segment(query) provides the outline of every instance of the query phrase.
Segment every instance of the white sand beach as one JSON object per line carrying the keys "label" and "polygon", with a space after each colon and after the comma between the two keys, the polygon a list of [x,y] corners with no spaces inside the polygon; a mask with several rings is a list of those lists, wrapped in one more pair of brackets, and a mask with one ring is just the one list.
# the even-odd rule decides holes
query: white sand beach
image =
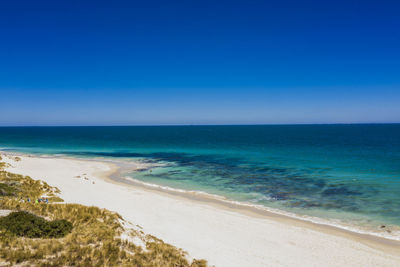
{"label": "white sand beach", "polygon": [[314,224],[283,216],[259,214],[241,208],[221,205],[212,201],[206,201],[196,198],[190,198],[141,187],[112,181],[109,177],[118,167],[108,162],[62,158],[52,158],[28,156],[21,156],[21,161],[15,161],[6,156],[2,159],[10,164],[7,171],[30,176],[35,179],[40,179],[61,190],[61,196],[66,202],[97,206],[117,212],[126,220],[136,225],[140,225],[145,233],[153,235],[188,252],[191,258],[205,258],[211,265],[220,266],[400,266],[400,242],[348,232],[333,227]]}

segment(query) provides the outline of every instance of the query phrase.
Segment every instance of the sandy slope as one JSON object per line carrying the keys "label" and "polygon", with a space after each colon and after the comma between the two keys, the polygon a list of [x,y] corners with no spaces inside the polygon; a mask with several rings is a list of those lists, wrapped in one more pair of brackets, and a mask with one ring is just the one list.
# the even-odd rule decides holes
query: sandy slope
{"label": "sandy slope", "polygon": [[106,177],[115,170],[116,166],[103,162],[58,158],[44,158],[23,156],[21,161],[16,162],[5,157],[3,158],[12,165],[7,171],[28,175],[33,178],[43,180],[61,190],[61,196],[66,202],[97,206],[118,212],[127,220],[142,226],[143,230],[189,252],[191,257],[208,259],[209,263],[218,266],[400,266],[400,243],[390,243],[368,240],[356,235],[342,233],[336,230],[280,218],[251,215],[208,202],[190,199],[143,188],[113,182]]}

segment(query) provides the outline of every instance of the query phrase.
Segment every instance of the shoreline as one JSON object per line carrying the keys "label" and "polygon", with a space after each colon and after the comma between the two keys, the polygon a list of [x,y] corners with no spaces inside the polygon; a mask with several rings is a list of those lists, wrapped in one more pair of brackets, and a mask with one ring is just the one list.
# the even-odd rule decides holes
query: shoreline
{"label": "shoreline", "polygon": [[129,177],[124,176],[122,169],[122,163],[127,165],[127,169],[131,170],[133,164],[137,170],[142,170],[153,166],[150,164],[132,160],[128,162],[109,159],[101,157],[95,158],[83,158],[68,156],[61,154],[52,155],[50,154],[38,155],[21,152],[9,152],[0,150],[4,155],[36,157],[41,158],[56,158],[61,159],[83,161],[102,162],[108,164],[112,170],[108,173],[99,175],[103,179],[112,183],[116,183],[120,185],[126,185],[140,188],[186,199],[203,202],[218,206],[222,208],[227,208],[244,214],[272,218],[280,218],[286,220],[292,220],[299,223],[305,223],[305,227],[318,227],[327,228],[327,230],[336,230],[345,234],[353,234],[363,239],[371,239],[383,243],[396,244],[400,245],[400,236],[388,235],[384,235],[385,231],[379,232],[372,232],[347,225],[330,222],[329,219],[318,217],[298,214],[280,209],[274,208],[252,203],[233,200],[220,195],[213,194],[202,191],[181,189],[170,187],[166,185],[160,185],[146,182]]}
{"label": "shoreline", "polygon": [[397,236],[383,235],[377,232],[371,232],[360,230],[350,227],[332,223],[329,223],[328,219],[309,216],[303,216],[293,213],[256,204],[228,199],[223,196],[216,195],[201,191],[177,189],[171,187],[148,183],[130,177],[124,179],[117,177],[108,178],[112,182],[116,182],[122,184],[129,185],[170,195],[180,197],[191,200],[203,202],[234,210],[246,214],[258,216],[283,218],[289,220],[293,220],[297,222],[303,222],[314,226],[319,226],[331,228],[348,233],[364,236],[367,238],[377,239],[400,244],[400,237]]}
{"label": "shoreline", "polygon": [[[160,217],[158,213],[164,213],[163,218],[173,217],[188,221],[181,223],[190,225],[194,218],[185,218],[191,215],[196,216],[209,213],[220,217],[230,223],[227,219],[239,221],[238,226],[240,230],[248,226],[242,221],[251,223],[259,230],[270,232],[267,228],[277,227],[284,236],[287,228],[301,239],[301,232],[307,232],[315,237],[314,246],[321,242],[327,242],[331,238],[331,249],[336,250],[337,254],[344,253],[338,244],[349,243],[350,247],[362,246],[358,252],[370,249],[377,253],[393,259],[395,263],[400,263],[400,242],[382,237],[366,234],[358,233],[333,226],[316,223],[293,217],[232,202],[220,200],[204,194],[191,194],[175,191],[170,191],[156,187],[152,187],[141,182],[123,178],[116,174],[120,172],[120,167],[111,162],[97,160],[59,157],[43,157],[18,153],[1,152],[5,155],[17,155],[21,157],[23,162],[30,158],[32,165],[21,167],[21,163],[13,163],[17,168],[7,168],[9,172],[21,171],[26,173],[19,173],[43,180],[52,185],[56,181],[64,186],[54,185],[60,188],[62,195],[74,193],[68,191],[75,186],[59,179],[48,179],[56,170],[45,170],[32,164],[46,164],[43,160],[57,163],[61,169],[63,165],[87,165],[83,171],[91,170],[90,177],[93,186],[101,181],[106,185],[101,189],[111,194],[113,190],[122,193],[127,193],[125,200],[132,199],[133,193],[145,195],[151,204],[161,206],[151,214],[141,214],[142,218],[147,218],[147,223],[138,222],[145,230],[176,246],[181,247],[195,257],[201,257],[209,260],[210,264],[223,265],[227,262],[220,258],[225,256],[236,256],[231,252],[220,255],[216,254],[212,255],[206,248],[205,244],[194,244],[182,236],[176,237],[181,234],[175,229],[163,229],[163,227],[150,227],[153,222],[148,222],[148,217],[155,218]],[[126,205],[119,207],[117,200],[115,205],[104,205],[103,201],[94,201],[80,196],[82,204],[94,204],[102,208],[106,208],[119,213],[130,221],[136,217],[128,213],[141,211],[133,209],[124,209]],[[206,226],[218,225],[219,229],[207,229],[202,225],[192,231],[203,231],[200,236],[212,232],[223,232],[224,223],[205,221]],[[283,237],[278,235],[273,238],[276,242],[281,242],[284,246],[298,239],[293,237],[293,241],[289,236]],[[177,206],[169,214],[165,207],[157,201],[161,199]],[[250,238],[249,242],[253,242],[262,248],[265,246],[272,249],[267,239],[262,239],[266,242],[256,242]],[[271,259],[266,252],[259,251],[262,257],[265,253],[265,258],[260,259],[255,265]],[[293,253],[300,253],[298,257],[308,251],[295,246]],[[273,257],[278,265],[282,265],[281,256]],[[304,260],[295,257],[296,261],[284,263],[290,265]],[[247,234],[257,234],[256,230],[249,229]],[[144,205],[147,200],[142,200],[136,196],[135,201],[142,201]],[[221,238],[220,242],[225,245],[230,244]],[[229,241],[231,237],[225,234],[223,237]],[[245,242],[244,238],[237,238],[235,240]],[[246,253],[250,255],[254,252],[250,249]],[[315,252],[311,252],[309,256],[315,257]],[[93,194],[97,196],[101,195],[101,191]],[[67,201],[71,201],[70,197],[63,197]],[[221,251],[229,250],[221,246]],[[233,262],[239,265],[241,260]],[[119,196],[120,200],[124,200],[123,196]],[[248,260],[243,254],[243,260]],[[304,264],[311,264],[307,260]],[[334,260],[331,265],[336,265]],[[95,168],[89,168],[92,164]],[[254,246],[252,250],[258,250]],[[77,166],[75,171],[80,170]],[[318,265],[316,260],[313,264]],[[324,256],[317,253],[319,257]],[[74,182],[79,181],[75,178]],[[91,186],[86,185],[87,189]]]}
{"label": "shoreline", "polygon": [[336,232],[335,234],[343,236],[352,236],[359,239],[367,244],[369,241],[378,242],[384,245],[392,245],[399,246],[400,250],[400,241],[397,239],[387,238],[383,236],[374,235],[373,233],[364,233],[342,228],[338,226],[329,224],[323,222],[319,223],[307,219],[284,214],[277,211],[273,211],[263,207],[260,207],[242,202],[226,199],[200,191],[193,191],[179,192],[178,190],[161,188],[162,187],[155,184],[147,184],[138,180],[130,179],[125,179],[125,181],[121,181],[108,177],[104,178],[109,181],[125,185],[142,188],[144,190],[154,191],[163,194],[196,202],[197,201],[218,207],[218,208],[231,210],[242,214],[259,218],[264,218],[277,220],[281,222],[301,224],[305,227],[316,229],[317,228],[323,231],[329,231]]}
{"label": "shoreline", "polygon": [[328,232],[332,234],[355,239],[364,244],[374,247],[382,246],[386,249],[393,249],[393,252],[400,254],[400,239],[389,238],[372,233],[365,233],[343,228],[339,226],[328,224],[323,222],[319,223],[308,219],[286,214],[282,211],[269,210],[267,207],[260,207],[242,202],[227,199],[226,197],[211,194],[201,191],[189,191],[181,189],[176,189],[155,184],[150,184],[130,178],[123,178],[115,173],[119,173],[120,170],[117,165],[115,170],[107,176],[103,176],[102,178],[110,182],[134,187],[155,192],[196,202],[196,201],[209,204],[222,209],[226,209],[246,215],[260,218],[264,218],[276,220],[282,223],[291,224],[296,224],[305,227],[324,232]]}

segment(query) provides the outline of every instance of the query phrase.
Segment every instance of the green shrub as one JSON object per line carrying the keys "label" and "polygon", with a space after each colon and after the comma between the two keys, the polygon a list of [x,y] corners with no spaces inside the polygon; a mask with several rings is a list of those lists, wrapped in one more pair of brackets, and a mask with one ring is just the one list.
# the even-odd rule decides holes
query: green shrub
{"label": "green shrub", "polygon": [[13,212],[7,216],[0,218],[0,227],[18,236],[22,236],[32,238],[57,238],[62,237],[71,232],[72,228],[72,224],[66,220],[61,220],[47,221],[43,218],[27,212],[23,211]]}

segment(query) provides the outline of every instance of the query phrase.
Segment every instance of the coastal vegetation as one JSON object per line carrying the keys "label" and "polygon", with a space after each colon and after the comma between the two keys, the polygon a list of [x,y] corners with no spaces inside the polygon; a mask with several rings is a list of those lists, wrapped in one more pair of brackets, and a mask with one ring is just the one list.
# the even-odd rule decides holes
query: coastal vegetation
{"label": "coastal vegetation", "polygon": [[[68,204],[62,203],[57,195],[60,190],[42,181],[35,180],[30,177],[11,173],[4,170],[5,163],[0,165],[0,188],[7,193],[0,196],[0,210],[12,212],[8,215],[0,218],[0,265],[43,266],[195,266],[207,266],[206,260],[197,260],[189,261],[185,252],[150,235],[146,235],[139,226],[129,224],[118,214],[104,209],[76,204]],[[44,197],[50,201],[47,203],[37,203],[33,200]]]}
{"label": "coastal vegetation", "polygon": [[31,238],[53,238],[62,237],[71,232],[72,228],[72,224],[66,220],[60,220],[48,221],[43,218],[27,212],[23,211],[19,211],[17,212],[13,212],[8,215],[4,217],[0,217],[0,228],[18,236],[21,236]]}

